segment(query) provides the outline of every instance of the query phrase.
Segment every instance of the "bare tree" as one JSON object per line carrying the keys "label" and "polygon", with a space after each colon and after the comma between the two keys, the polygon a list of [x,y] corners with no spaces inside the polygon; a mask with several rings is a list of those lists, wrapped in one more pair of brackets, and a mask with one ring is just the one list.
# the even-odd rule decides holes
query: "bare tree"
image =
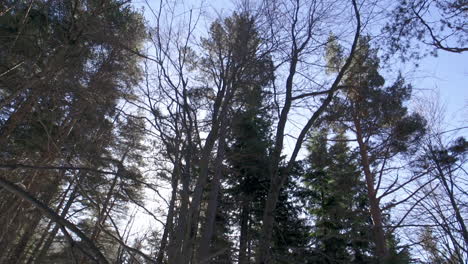
{"label": "bare tree", "polygon": [[[271,35],[271,41],[278,49],[282,53],[287,70],[284,86],[285,94],[281,104],[277,104],[279,114],[274,139],[274,148],[272,152],[270,170],[271,180],[265,205],[259,249],[257,253],[256,264],[271,263],[270,252],[270,245],[273,232],[275,210],[280,192],[298,155],[307,133],[314,126],[321,115],[327,108],[340,86],[340,82],[351,63],[361,31],[361,20],[357,1],[351,1],[356,23],[355,33],[349,50],[349,54],[343,66],[339,70],[335,78],[328,87],[319,86],[315,92],[312,87],[316,86],[312,80],[306,78],[307,87],[305,91],[298,88],[297,81],[301,79],[306,62],[306,58],[322,46],[326,42],[317,42],[315,32],[320,27],[335,6],[321,1],[301,1],[297,0],[289,3],[278,1],[273,4],[269,3],[264,4],[265,27]],[[320,102],[310,116],[306,118],[306,122],[295,141],[292,153],[282,170],[282,156],[286,134],[286,125],[291,116],[291,109],[298,101],[321,96]]]}

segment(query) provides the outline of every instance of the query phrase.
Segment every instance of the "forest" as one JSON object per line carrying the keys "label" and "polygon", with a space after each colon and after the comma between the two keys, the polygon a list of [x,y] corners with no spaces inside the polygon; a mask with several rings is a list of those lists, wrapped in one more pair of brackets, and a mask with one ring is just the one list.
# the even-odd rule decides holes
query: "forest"
{"label": "forest", "polygon": [[[468,119],[457,123],[444,109],[440,94],[418,90],[421,85],[404,67],[417,70],[426,60],[446,56],[462,58],[468,54],[468,0],[457,0],[151,0],[1,0],[0,9],[0,264],[204,264],[468,264]],[[467,60],[465,66],[464,87],[453,87],[451,97],[464,98],[465,105],[457,108],[468,116]]]}

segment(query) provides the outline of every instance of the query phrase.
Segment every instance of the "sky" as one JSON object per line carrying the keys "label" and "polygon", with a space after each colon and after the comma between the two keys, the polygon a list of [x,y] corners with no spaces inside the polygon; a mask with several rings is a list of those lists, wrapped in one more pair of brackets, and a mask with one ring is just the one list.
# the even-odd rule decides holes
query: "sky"
{"label": "sky", "polygon": [[[456,54],[443,51],[439,51],[437,57],[429,56],[418,61],[419,67],[415,67],[413,62],[405,64],[398,64],[392,65],[393,71],[401,71],[408,82],[412,84],[413,88],[413,101],[410,106],[410,109],[416,109],[417,105],[428,98],[438,98],[439,102],[445,109],[445,121],[442,126],[445,131],[461,128],[464,128],[456,131],[458,135],[468,136],[468,51],[463,54]],[[213,1],[206,1],[202,4],[208,7],[208,11],[205,16],[199,24],[201,32],[209,27],[209,23],[220,15],[228,15],[233,6],[231,0],[220,1],[217,0]],[[160,0],[136,0],[132,2],[138,9],[149,4],[156,8]],[[137,221],[138,226],[149,224],[157,224],[149,217],[144,217],[142,214]],[[200,6],[201,0],[185,1],[193,6]],[[288,153],[288,146],[285,146],[285,152]],[[149,12],[148,8],[144,9]]]}
{"label": "sky", "polygon": [[[445,109],[445,118],[444,129],[449,130],[468,126],[468,51],[463,54],[456,54],[443,51],[439,51],[437,57],[429,56],[417,61],[419,67],[414,66],[416,61],[391,65],[393,73],[388,76],[395,76],[395,72],[401,71],[407,82],[411,83],[413,87],[413,106],[418,104],[428,98],[438,98],[439,102]],[[229,15],[232,10],[235,10],[233,0],[218,0],[214,1],[202,0],[176,0],[181,11],[175,10],[176,14],[180,13],[180,16],[186,15],[186,11],[182,10],[182,6],[185,5],[184,9],[192,8],[196,9],[203,6],[205,11],[198,22],[197,30],[202,34],[209,28],[209,24],[216,18]],[[148,5],[152,7],[155,12],[161,0],[135,0],[131,3],[138,9],[144,8],[145,12],[145,16],[151,26],[155,23]],[[288,143],[289,139],[286,139],[285,153],[289,152],[288,148],[292,148],[293,142]],[[468,136],[468,128],[457,131],[463,135]]]}
{"label": "sky", "polygon": [[[447,130],[468,126],[468,53],[461,54],[457,54],[441,51],[438,57],[427,57],[420,62],[420,69],[418,69],[411,81],[414,87],[415,93],[423,93],[427,94],[431,92],[438,92],[441,104],[445,106],[446,110],[446,120]],[[463,133],[467,136],[468,132],[466,128]]]}
{"label": "sky", "polygon": [[[417,62],[420,67],[414,67],[415,61],[404,64],[392,66],[393,71],[401,71],[408,82],[412,84],[414,103],[419,103],[420,99],[430,97],[439,99],[439,103],[445,107],[446,125],[447,130],[468,126],[468,53],[462,54],[456,54],[443,51],[438,51],[438,57],[429,56]],[[216,18],[229,15],[231,11],[235,9],[233,4],[234,0],[218,0],[214,1],[202,0],[176,0],[179,6],[185,5],[185,9],[190,8],[196,9],[202,6],[204,7],[203,15],[198,23],[198,29],[202,34],[209,28],[209,24]],[[161,0],[135,0],[132,2],[135,7],[145,9],[145,15],[151,25],[153,20],[148,5],[152,6],[156,10]],[[459,132],[468,137],[468,129],[462,129]],[[183,9],[179,13],[184,14]]]}

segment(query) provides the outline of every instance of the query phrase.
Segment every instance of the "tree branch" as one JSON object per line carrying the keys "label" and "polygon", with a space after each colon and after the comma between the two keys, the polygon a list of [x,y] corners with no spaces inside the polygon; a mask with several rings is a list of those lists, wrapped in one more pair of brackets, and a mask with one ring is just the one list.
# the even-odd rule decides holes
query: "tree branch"
{"label": "tree branch", "polygon": [[31,194],[7,180],[0,176],[0,186],[2,187],[11,193],[14,194],[30,203],[37,209],[44,214],[50,219],[60,225],[67,228],[80,238],[82,243],[86,244],[90,251],[90,254],[94,256],[96,261],[101,264],[107,264],[109,263],[105,257],[91,240],[74,224],[70,222],[56,213],[50,208],[46,205],[31,195]]}

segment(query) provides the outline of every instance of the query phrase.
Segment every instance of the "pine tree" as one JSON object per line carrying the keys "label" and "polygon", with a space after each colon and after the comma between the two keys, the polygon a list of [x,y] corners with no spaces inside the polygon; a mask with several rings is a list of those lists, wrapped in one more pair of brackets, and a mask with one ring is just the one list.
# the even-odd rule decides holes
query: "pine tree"
{"label": "pine tree", "polygon": [[[382,262],[393,253],[389,252],[388,244],[391,240],[391,233],[387,236],[384,225],[385,218],[381,210],[380,202],[382,197],[378,197],[378,189],[380,180],[376,178],[375,168],[385,165],[391,159],[402,153],[409,153],[417,147],[417,141],[425,132],[425,121],[420,115],[408,113],[408,108],[403,104],[411,97],[411,86],[406,84],[401,75],[391,86],[384,87],[385,81],[379,72],[379,60],[376,49],[371,48],[369,37],[362,37],[359,42],[358,48],[349,70],[341,83],[345,87],[335,101],[328,117],[328,121],[339,123],[355,136],[358,145],[357,149],[359,153],[360,166],[365,177],[370,212],[373,225],[374,239],[377,255]],[[329,52],[329,67],[331,71],[344,62],[340,58],[341,49],[331,36]],[[384,178],[387,175],[379,175]]]}
{"label": "pine tree", "polygon": [[[8,7],[1,16],[0,65],[0,137],[0,165],[25,165],[33,167],[0,172],[2,179],[20,184],[30,194],[60,214],[61,206],[74,188],[68,189],[69,184],[77,184],[79,178],[91,179],[93,173],[80,173],[76,171],[40,169],[44,166],[78,166],[94,168],[115,168],[113,163],[108,161],[115,137],[114,132],[118,101],[132,93],[132,87],[140,79],[136,57],[128,50],[137,47],[145,37],[142,19],[130,6],[121,1],[29,1],[5,1],[1,7]],[[40,249],[34,241],[49,241],[46,237],[44,228],[52,227],[39,211],[18,197],[5,192],[0,192],[0,204],[2,229],[0,262],[23,262],[31,251],[38,255]],[[103,175],[94,175],[102,179]],[[70,197],[68,201],[77,199]]]}

